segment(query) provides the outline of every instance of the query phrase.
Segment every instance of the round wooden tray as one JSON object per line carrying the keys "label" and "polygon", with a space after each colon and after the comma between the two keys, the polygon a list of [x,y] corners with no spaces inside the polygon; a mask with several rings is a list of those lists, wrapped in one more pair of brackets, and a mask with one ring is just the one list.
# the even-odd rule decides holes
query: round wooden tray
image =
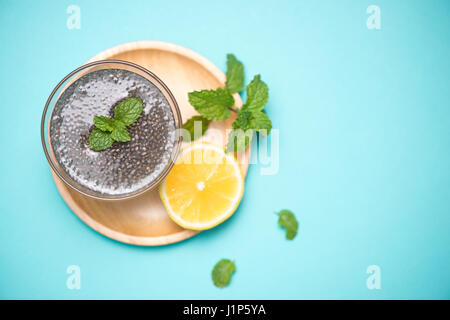
{"label": "round wooden tray", "polygon": [[[168,216],[156,190],[151,190],[131,199],[114,201],[94,199],[83,195],[68,187],[56,174],[52,172],[53,178],[62,197],[75,214],[90,227],[102,234],[115,240],[134,245],[153,246],[163,245],[178,242],[191,237],[199,232],[183,229],[174,223]],[[132,62],[142,66],[155,73],[169,88],[174,95],[179,105],[184,121],[197,113],[188,102],[187,92],[204,89],[213,89],[224,86],[225,74],[211,62],[194,51],[185,48],[174,44],[156,41],[138,41],[119,45],[102,52],[92,58],[87,62],[109,59],[118,59]],[[234,116],[226,121],[211,123],[210,128],[218,129],[222,133],[222,137],[207,133],[214,131],[208,129],[206,136],[201,139],[217,144],[226,142],[226,130],[230,129]],[[240,162],[244,175],[247,173],[250,155],[249,147]],[[235,94],[236,107],[240,107],[242,103],[239,95]]]}

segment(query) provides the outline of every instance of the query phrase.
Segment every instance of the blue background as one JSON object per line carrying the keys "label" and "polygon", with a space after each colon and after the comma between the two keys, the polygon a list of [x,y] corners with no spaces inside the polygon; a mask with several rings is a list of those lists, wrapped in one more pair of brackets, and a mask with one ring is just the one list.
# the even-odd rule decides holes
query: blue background
{"label": "blue background", "polygon": [[[450,298],[450,200],[450,58],[450,1],[350,1],[80,1],[0,1],[0,111],[1,115],[0,200],[0,298],[62,298],[251,299],[351,298],[368,299]],[[250,167],[243,202],[233,217],[218,227],[178,244],[153,248],[136,247],[115,242],[93,231],[72,214],[55,187],[40,142],[40,118],[47,96],[61,78],[97,53],[120,43],[144,39],[168,41],[193,49],[225,69],[225,53],[232,52],[245,63],[247,79],[259,72],[270,87],[270,99],[267,110],[275,128],[280,128],[280,170],[275,176],[261,176],[259,164]],[[229,287],[220,290],[213,286],[210,277],[211,268],[222,256],[236,260],[237,270]],[[299,234],[293,242],[286,241],[273,212],[283,208],[293,209],[300,223]],[[71,3],[81,7],[81,30],[70,30],[66,28],[67,8]],[[366,268],[373,263],[381,267],[381,290],[368,290]],[[371,3],[381,7],[381,30],[368,30],[366,9]],[[72,264],[81,266],[81,290],[68,290],[66,268]]]}

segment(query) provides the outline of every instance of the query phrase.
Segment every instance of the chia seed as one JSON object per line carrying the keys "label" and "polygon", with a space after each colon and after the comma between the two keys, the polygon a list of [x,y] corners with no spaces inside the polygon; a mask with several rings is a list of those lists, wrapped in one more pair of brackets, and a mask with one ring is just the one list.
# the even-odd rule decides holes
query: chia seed
{"label": "chia seed", "polygon": [[[50,126],[50,141],[56,160],[67,174],[79,184],[91,190],[108,195],[121,195],[134,192],[145,187],[157,178],[164,169],[169,161],[172,153],[174,144],[175,120],[169,103],[161,91],[147,79],[131,71],[118,69],[106,69],[94,71],[83,76],[68,87],[61,95],[56,103],[51,115]],[[94,128],[93,119],[95,115],[113,117],[114,109],[117,104],[129,97],[139,97],[143,102],[143,112],[136,122],[127,128],[131,138],[129,142],[115,142],[111,148],[99,152],[91,150],[88,145],[88,138],[90,133]]]}

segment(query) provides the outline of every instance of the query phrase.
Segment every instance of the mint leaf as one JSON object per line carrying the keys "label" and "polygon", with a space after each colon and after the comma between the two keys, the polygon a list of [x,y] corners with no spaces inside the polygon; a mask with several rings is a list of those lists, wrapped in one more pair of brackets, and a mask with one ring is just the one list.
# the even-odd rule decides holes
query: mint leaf
{"label": "mint leaf", "polygon": [[277,214],[279,217],[278,222],[279,226],[280,226],[286,229],[286,238],[289,240],[293,240],[295,237],[297,233],[298,229],[298,223],[296,219],[294,214],[289,210],[282,210]]}
{"label": "mint leaf", "polygon": [[133,97],[131,98],[127,98],[119,103],[114,110],[114,115],[115,119],[111,119],[105,116],[94,116],[94,123],[96,127],[91,133],[89,137],[89,147],[93,150],[97,151],[104,150],[112,146],[114,141],[125,142],[132,140],[126,128],[126,126],[133,124],[139,117],[143,110],[143,103],[141,99]]}
{"label": "mint leaf", "polygon": [[240,128],[244,129],[248,129],[249,123],[249,119],[251,115],[251,112],[239,110],[238,116],[232,125],[234,129]]}
{"label": "mint leaf", "polygon": [[125,128],[118,128],[114,130],[113,130],[111,134],[111,138],[116,141],[121,142],[126,142],[131,140],[130,136],[128,132]]}
{"label": "mint leaf", "polygon": [[272,126],[271,120],[269,118],[264,112],[260,111],[256,112],[252,112],[249,117],[248,120],[248,128],[250,128],[258,131],[267,135],[270,133]]}
{"label": "mint leaf", "polygon": [[112,119],[113,120],[111,124],[113,128],[113,131],[117,129],[125,129],[126,127],[126,126],[122,121],[118,120]]}
{"label": "mint leaf", "polygon": [[229,132],[228,141],[226,147],[226,152],[237,152],[245,150],[250,143],[252,139],[253,135],[253,130],[249,129],[244,131],[244,130],[240,128],[236,128]]}
{"label": "mint leaf", "polygon": [[95,128],[91,133],[89,136],[89,146],[92,150],[97,151],[105,150],[106,149],[112,146],[112,145],[114,141],[110,133],[106,132],[103,131],[97,128]]}
{"label": "mint leaf", "polygon": [[122,122],[127,126],[133,124],[139,117],[143,109],[143,101],[139,98],[132,97],[124,100],[117,105],[114,111],[114,116],[115,120],[118,120]]}
{"label": "mint leaf", "polygon": [[221,260],[217,262],[212,271],[212,280],[215,286],[222,288],[228,285],[231,279],[232,274],[235,272],[236,268],[234,262],[233,262],[228,259],[221,259]]}
{"label": "mint leaf", "polygon": [[[205,133],[209,125],[210,121],[204,117],[199,115],[192,117],[186,121],[183,125],[183,129],[186,129],[189,133],[191,138],[191,142],[197,139]],[[197,133],[196,131],[197,128]]]}
{"label": "mint leaf", "polygon": [[246,88],[247,96],[245,104],[242,106],[242,110],[251,112],[262,111],[267,103],[269,98],[268,93],[268,86],[260,79],[260,75],[256,75],[249,85],[248,83]]}
{"label": "mint leaf", "polygon": [[94,123],[97,128],[103,131],[105,131],[112,132],[114,129],[114,120],[109,118],[105,116],[94,116]]}
{"label": "mint leaf", "polygon": [[228,118],[230,114],[230,109],[234,104],[234,99],[230,92],[226,90],[220,88],[216,90],[206,90],[190,92],[188,96],[190,104],[204,117],[209,120],[224,120]]}
{"label": "mint leaf", "polygon": [[242,91],[244,86],[244,68],[243,63],[236,59],[236,57],[232,54],[227,54],[227,64],[226,81],[225,85],[226,89],[232,93],[234,93]]}
{"label": "mint leaf", "polygon": [[265,113],[261,111],[252,112],[240,110],[236,119],[232,125],[233,129],[237,129],[240,128],[244,130],[253,129],[267,135],[269,134],[272,127],[271,121]]}

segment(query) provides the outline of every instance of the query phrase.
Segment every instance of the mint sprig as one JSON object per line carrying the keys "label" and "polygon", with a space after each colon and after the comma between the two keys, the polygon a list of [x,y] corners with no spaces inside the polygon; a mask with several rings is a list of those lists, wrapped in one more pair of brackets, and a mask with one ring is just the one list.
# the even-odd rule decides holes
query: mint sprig
{"label": "mint sprig", "polygon": [[97,128],[103,131],[108,132],[112,132],[114,129],[116,120],[108,118],[109,117],[103,116],[94,116],[94,123]]}
{"label": "mint sprig", "polygon": [[253,112],[262,111],[267,103],[269,98],[268,91],[268,86],[261,79],[260,75],[256,75],[254,78],[246,88],[247,97],[246,101],[242,107],[242,110]]}
{"label": "mint sprig", "polygon": [[112,146],[112,145],[114,141],[109,132],[103,131],[98,128],[95,128],[91,133],[89,137],[89,146],[92,150],[97,151],[105,150],[106,149]]}
{"label": "mint sprig", "polygon": [[129,133],[126,129],[126,127],[134,123],[139,117],[143,109],[143,101],[139,98],[131,97],[120,102],[114,109],[114,120],[105,116],[94,116],[94,125],[97,127],[89,134],[89,148],[95,151],[101,151],[110,148],[115,141],[120,142],[126,142],[131,140]]}
{"label": "mint sprig", "polygon": [[204,117],[209,120],[223,120],[227,119],[230,115],[230,109],[234,104],[235,102],[233,97],[229,91],[219,88],[215,90],[208,90],[196,91],[188,93],[188,98],[191,105]]}
{"label": "mint sprig", "polygon": [[139,117],[143,109],[143,104],[140,98],[131,97],[124,100],[117,105],[114,111],[114,118],[120,121],[128,126],[134,123]]}
{"label": "mint sprig", "polygon": [[244,87],[244,67],[242,63],[232,54],[227,54],[227,66],[226,79],[225,86],[228,91],[232,93],[241,92]]}
{"label": "mint sprig", "polygon": [[194,91],[188,93],[189,102],[201,116],[192,116],[182,127],[187,129],[193,141],[194,130],[193,125],[195,117],[197,121],[201,121],[201,130],[198,134],[203,135],[206,131],[210,121],[221,121],[229,118],[231,111],[237,113],[237,117],[232,124],[232,130],[229,134],[226,152],[237,152],[245,150],[250,143],[255,132],[268,135],[272,128],[272,122],[263,110],[269,99],[268,88],[267,84],[262,81],[260,75],[256,75],[246,88],[246,101],[240,109],[233,108],[235,102],[232,94],[237,93],[242,91],[244,87],[244,65],[232,54],[227,54],[227,67],[225,87],[224,89]]}

